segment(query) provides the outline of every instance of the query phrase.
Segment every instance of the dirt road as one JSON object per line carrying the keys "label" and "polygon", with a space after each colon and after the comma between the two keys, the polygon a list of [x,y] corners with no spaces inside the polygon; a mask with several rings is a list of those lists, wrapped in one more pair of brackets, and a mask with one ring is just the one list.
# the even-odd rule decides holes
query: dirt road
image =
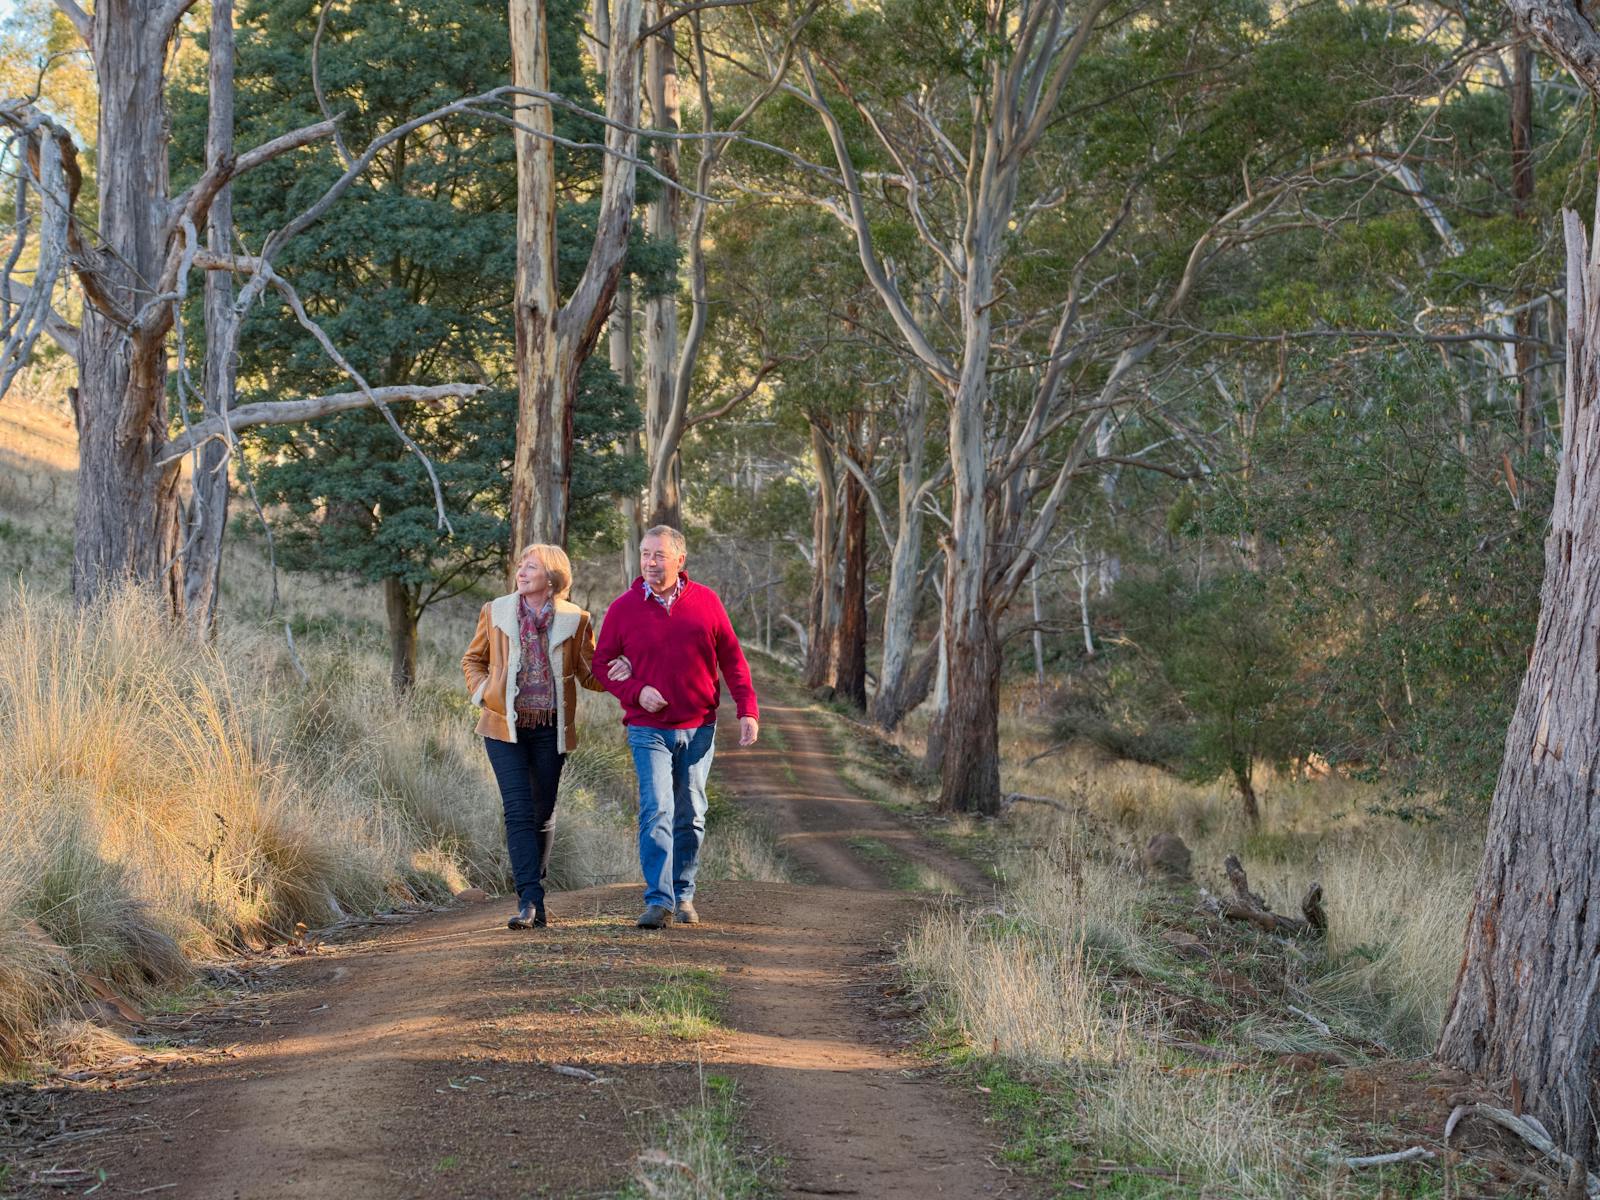
{"label": "dirt road", "polygon": [[[664,1115],[693,1104],[707,1072],[736,1078],[754,1151],[774,1161],[786,1195],[882,1198],[1026,1196],[1025,1183],[995,1165],[996,1141],[973,1101],[932,1076],[900,1043],[912,1030],[897,1019],[885,958],[892,939],[931,900],[889,887],[886,859],[919,864],[981,894],[983,879],[849,791],[832,766],[828,742],[799,708],[768,706],[763,743],[748,752],[723,745],[714,772],[740,801],[766,816],[813,882],[803,885],[720,883],[701,888],[702,925],[651,933],[633,929],[637,887],[599,888],[552,898],[557,925],[535,934],[510,935],[499,903],[423,917],[302,958],[257,964],[247,976],[257,990],[156,1028],[171,1038],[201,1038],[201,1048],[127,1062],[54,1097],[58,1132],[19,1161],[0,1193],[218,1198],[584,1197],[614,1194]],[[716,977],[727,998],[723,1028],[690,1036],[632,1012],[661,980],[696,972]]]}

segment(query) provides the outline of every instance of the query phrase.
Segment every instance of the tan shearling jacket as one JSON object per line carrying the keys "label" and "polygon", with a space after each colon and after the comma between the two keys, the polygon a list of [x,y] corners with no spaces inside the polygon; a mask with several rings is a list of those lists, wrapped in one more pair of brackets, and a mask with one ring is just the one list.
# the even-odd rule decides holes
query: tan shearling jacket
{"label": "tan shearling jacket", "polygon": [[[487,602],[481,609],[475,634],[461,661],[467,688],[482,712],[476,730],[479,735],[513,743],[517,740],[515,721],[507,716],[515,711],[516,680],[520,661],[520,639],[518,631],[518,594],[514,593]],[[555,600],[549,631],[549,652],[552,672],[555,679],[557,744],[563,754],[577,747],[575,720],[578,685],[593,691],[605,690],[591,670],[595,641],[589,613],[566,600]]]}

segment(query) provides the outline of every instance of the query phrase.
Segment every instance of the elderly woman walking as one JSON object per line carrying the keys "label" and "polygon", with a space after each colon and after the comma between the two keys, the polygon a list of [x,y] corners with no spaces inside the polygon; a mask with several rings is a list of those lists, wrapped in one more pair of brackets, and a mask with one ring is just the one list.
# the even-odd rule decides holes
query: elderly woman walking
{"label": "elderly woman walking", "polygon": [[[604,687],[591,670],[595,641],[589,613],[568,601],[572,572],[568,556],[558,546],[533,543],[519,555],[515,591],[483,605],[473,639],[462,660],[466,684],[481,713],[478,725],[502,797],[508,850],[519,901],[519,911],[507,922],[510,929],[542,928],[550,922],[543,885],[550,858],[557,791],[566,754],[576,748],[576,686],[599,692]],[[632,672],[627,659],[618,657],[607,670],[613,680],[626,680]]]}

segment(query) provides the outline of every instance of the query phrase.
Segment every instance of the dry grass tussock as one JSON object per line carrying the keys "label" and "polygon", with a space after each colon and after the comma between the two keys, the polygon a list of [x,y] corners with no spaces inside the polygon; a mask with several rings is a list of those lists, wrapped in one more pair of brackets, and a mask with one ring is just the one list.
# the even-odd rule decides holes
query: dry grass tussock
{"label": "dry grass tussock", "polygon": [[[81,996],[83,974],[97,975],[136,1000],[172,987],[187,978],[189,960],[259,936],[270,940],[302,921],[317,928],[349,912],[441,900],[468,883],[503,892],[509,884],[498,795],[452,662],[429,661],[411,698],[395,700],[380,647],[327,636],[302,641],[300,654],[311,683],[303,685],[279,634],[230,624],[214,646],[197,645],[167,623],[148,598],[129,591],[79,615],[61,600],[15,591],[0,599],[0,1057],[15,1062],[27,1056],[44,1020]],[[635,877],[633,776],[608,698],[588,696],[579,715],[588,733],[564,774],[552,884],[567,889]],[[706,874],[775,877],[759,837],[729,837]]]}
{"label": "dry grass tussock", "polygon": [[978,912],[949,910],[930,916],[902,947],[901,965],[928,995],[929,1015],[943,1036],[1057,1081],[1060,1135],[1094,1148],[1095,1154],[1140,1162],[1196,1184],[1222,1180],[1226,1194],[1287,1198],[1325,1190],[1328,1139],[1318,1128],[1285,1116],[1273,1088],[1247,1076],[1181,1069],[1162,1045],[1166,1034],[1159,1011],[1105,969],[1118,956],[1140,957],[1143,934],[1129,919],[1139,910],[1139,883],[1121,860],[1104,854],[1080,819],[1063,813],[1028,821],[1028,834],[1009,854],[1005,867],[1009,888],[1001,907]]}
{"label": "dry grass tussock", "polygon": [[[1263,829],[1251,831],[1229,784],[1191,785],[1153,768],[1127,763],[1107,763],[1087,754],[1065,754],[1011,769],[1005,786],[1020,792],[1055,797],[1091,816],[1101,837],[1132,855],[1156,832],[1176,832],[1192,848],[1196,877],[1214,890],[1226,890],[1220,866],[1228,853],[1239,854],[1254,887],[1279,911],[1294,912],[1311,882],[1323,884],[1329,925],[1325,959],[1306,984],[1337,1030],[1405,1053],[1426,1054],[1436,1041],[1459,963],[1463,926],[1481,850],[1481,833],[1454,822],[1414,823],[1371,811],[1379,798],[1372,786],[1344,779],[1295,780],[1280,776],[1261,779]],[[1126,907],[1118,918],[1127,926],[1135,910]]]}
{"label": "dry grass tussock", "polygon": [[[1279,911],[1293,912],[1311,880],[1323,884],[1330,927],[1324,946],[1300,961],[1282,954],[1262,977],[1263,996],[1287,989],[1289,1000],[1263,999],[1272,1012],[1233,1011],[1230,1038],[1241,1060],[1253,1060],[1264,1047],[1280,1053],[1373,1043],[1408,1056],[1431,1052],[1452,987],[1481,843],[1456,825],[1407,823],[1375,812],[1376,791],[1355,781],[1262,778],[1264,831],[1250,830],[1230,785],[1189,785],[1161,771],[1072,751],[1026,761],[1046,747],[1013,724],[1006,736],[1005,790],[1059,800],[1061,808],[1018,802],[1000,827],[1002,902],[979,912],[950,909],[932,914],[902,947],[902,966],[924,991],[935,1032],[977,1060],[996,1058],[1024,1076],[1043,1079],[1058,1136],[1098,1154],[1144,1164],[1181,1181],[1181,1193],[1280,1197],[1358,1194],[1358,1185],[1338,1163],[1340,1138],[1331,1117],[1280,1091],[1282,1077],[1188,1060],[1168,1044],[1195,1036],[1170,1024],[1151,1004],[1191,989],[1203,1006],[1217,1001],[1201,967],[1180,963],[1162,938],[1171,904],[1138,870],[1138,853],[1155,832],[1177,832],[1193,850],[1196,880],[1214,892],[1228,889],[1220,868],[1227,853],[1240,854],[1255,888]],[[1334,1044],[1286,1013],[1285,1002],[1310,1010],[1334,1027]],[[912,754],[920,752],[914,723],[898,740]],[[1157,993],[1137,981],[1166,979]]]}

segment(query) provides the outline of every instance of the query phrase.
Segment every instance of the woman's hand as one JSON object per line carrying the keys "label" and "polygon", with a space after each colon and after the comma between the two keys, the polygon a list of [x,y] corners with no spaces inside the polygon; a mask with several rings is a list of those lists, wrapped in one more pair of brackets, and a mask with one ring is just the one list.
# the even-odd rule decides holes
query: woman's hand
{"label": "woman's hand", "polygon": [[620,682],[625,681],[631,677],[631,664],[626,656],[620,655],[609,662],[607,669],[607,678],[614,682]]}

